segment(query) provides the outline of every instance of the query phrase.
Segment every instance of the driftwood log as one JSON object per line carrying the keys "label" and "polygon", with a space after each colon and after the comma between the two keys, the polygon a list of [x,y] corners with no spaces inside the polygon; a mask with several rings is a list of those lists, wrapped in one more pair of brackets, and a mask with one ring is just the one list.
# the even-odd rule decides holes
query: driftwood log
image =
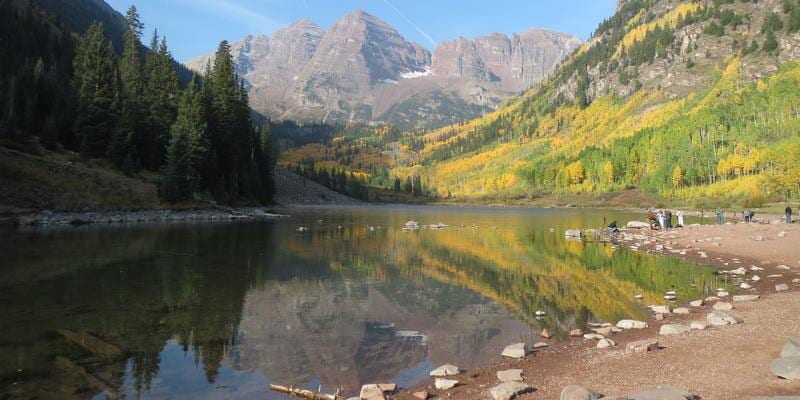
{"label": "driftwood log", "polygon": [[269,386],[270,390],[285,394],[289,396],[301,398],[311,400],[343,400],[343,397],[338,396],[338,390],[336,394],[331,394],[316,392],[309,390],[303,389],[299,389],[277,385],[271,384]]}

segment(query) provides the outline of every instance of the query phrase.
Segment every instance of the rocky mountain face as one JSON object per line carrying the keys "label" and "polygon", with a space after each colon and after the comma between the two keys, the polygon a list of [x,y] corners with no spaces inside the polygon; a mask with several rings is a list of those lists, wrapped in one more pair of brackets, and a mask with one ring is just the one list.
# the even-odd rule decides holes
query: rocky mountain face
{"label": "rocky mountain face", "polygon": [[[389,122],[404,128],[426,128],[440,126],[475,117],[492,109],[509,97],[542,80],[552,69],[581,44],[581,40],[571,35],[537,29],[510,36],[496,34],[471,40],[463,38],[442,42],[432,53],[416,43],[407,41],[393,28],[378,18],[359,10],[344,17],[325,31],[308,20],[301,20],[275,32],[272,36],[249,36],[231,45],[238,72],[250,84],[251,105],[254,109],[275,119],[337,123],[358,122]],[[187,61],[186,66],[202,73],[213,53]]]}

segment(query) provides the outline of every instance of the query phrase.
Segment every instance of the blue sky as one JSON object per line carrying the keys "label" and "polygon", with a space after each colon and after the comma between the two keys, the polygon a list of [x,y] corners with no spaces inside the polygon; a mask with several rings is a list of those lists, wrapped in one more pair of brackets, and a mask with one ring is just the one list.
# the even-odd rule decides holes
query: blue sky
{"label": "blue sky", "polygon": [[601,21],[613,13],[616,0],[350,0],[105,0],[122,14],[132,4],[136,5],[147,28],[144,41],[148,43],[153,28],[166,35],[171,52],[180,61],[215,50],[219,41],[225,39],[233,42],[248,34],[270,34],[275,30],[305,16],[325,29],[341,17],[359,8],[384,20],[400,32],[406,39],[414,41],[432,50],[437,42],[462,36],[471,37],[498,32],[509,34],[535,27],[547,28],[574,34],[586,40]]}

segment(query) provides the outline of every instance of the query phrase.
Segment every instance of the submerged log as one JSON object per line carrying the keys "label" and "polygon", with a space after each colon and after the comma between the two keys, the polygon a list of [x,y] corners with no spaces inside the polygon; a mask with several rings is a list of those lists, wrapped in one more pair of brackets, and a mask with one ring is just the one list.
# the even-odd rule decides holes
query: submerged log
{"label": "submerged log", "polygon": [[299,389],[277,385],[271,384],[269,386],[270,390],[285,394],[289,396],[301,398],[311,400],[341,400],[344,399],[336,394],[330,394],[322,393],[304,389]]}
{"label": "submerged log", "polygon": [[121,357],[123,354],[122,350],[117,347],[94,336],[88,333],[82,332],[76,332],[65,329],[57,329],[56,332],[62,336],[68,341],[77,345],[95,355],[111,358]]}

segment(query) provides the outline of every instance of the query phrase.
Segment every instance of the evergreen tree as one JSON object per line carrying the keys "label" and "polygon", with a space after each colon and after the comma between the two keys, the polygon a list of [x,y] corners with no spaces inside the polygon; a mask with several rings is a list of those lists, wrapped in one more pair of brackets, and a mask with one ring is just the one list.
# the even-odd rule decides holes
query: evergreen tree
{"label": "evergreen tree", "polygon": [[142,50],[140,42],[142,31],[144,26],[141,22],[135,6],[131,6],[128,10],[126,16],[126,25],[127,29],[123,36],[123,50],[119,68],[120,72],[122,96],[121,103],[121,114],[119,122],[112,139],[112,147],[109,151],[109,155],[116,164],[126,170],[133,168],[132,163],[133,158],[136,158],[134,146],[138,145],[141,139],[143,127],[141,123],[145,83],[142,59]]}
{"label": "evergreen tree", "polygon": [[177,111],[177,102],[179,95],[179,84],[173,64],[173,59],[167,48],[166,38],[159,38],[156,30],[151,41],[151,47],[147,57],[145,69],[147,81],[146,85],[147,109],[146,114],[147,128],[143,134],[139,151],[142,156],[144,166],[155,171],[162,164],[171,126],[175,119]]}
{"label": "evergreen tree", "polygon": [[78,130],[81,140],[81,153],[87,157],[98,157],[105,156],[108,149],[110,132],[113,131],[116,120],[116,69],[114,52],[110,42],[105,36],[102,24],[96,24],[91,25],[76,51],[74,62],[74,84],[79,98]]}
{"label": "evergreen tree", "polygon": [[[193,77],[180,99],[176,119],[170,130],[170,145],[167,152],[167,171],[180,171],[184,163],[188,164],[190,171],[185,177],[187,186],[192,192],[204,189],[209,183],[203,179],[203,172],[207,167],[210,156],[210,142],[208,136],[207,126],[201,90],[198,86],[196,77]],[[185,150],[187,151],[187,161],[175,155]],[[172,179],[184,179],[184,175],[173,175]],[[170,162],[179,163],[170,167]],[[183,140],[189,143],[184,145]]]}
{"label": "evergreen tree", "polygon": [[193,191],[192,178],[194,171],[192,164],[192,148],[189,134],[181,129],[176,129],[172,131],[168,147],[166,153],[166,164],[163,169],[162,176],[161,193],[163,198],[170,202],[174,202],[190,198]]}
{"label": "evergreen tree", "polygon": [[215,55],[213,67],[208,77],[209,126],[211,133],[211,141],[216,157],[216,161],[219,171],[215,193],[217,197],[224,197],[220,200],[228,201],[239,193],[239,179],[237,172],[238,161],[236,151],[238,144],[236,140],[237,118],[240,111],[240,90],[234,73],[233,62],[230,52],[230,46],[227,41],[222,41]]}
{"label": "evergreen tree", "polygon": [[779,45],[776,38],[774,33],[772,30],[768,30],[767,33],[766,38],[762,47],[764,51],[769,53],[774,51],[778,49]]}

